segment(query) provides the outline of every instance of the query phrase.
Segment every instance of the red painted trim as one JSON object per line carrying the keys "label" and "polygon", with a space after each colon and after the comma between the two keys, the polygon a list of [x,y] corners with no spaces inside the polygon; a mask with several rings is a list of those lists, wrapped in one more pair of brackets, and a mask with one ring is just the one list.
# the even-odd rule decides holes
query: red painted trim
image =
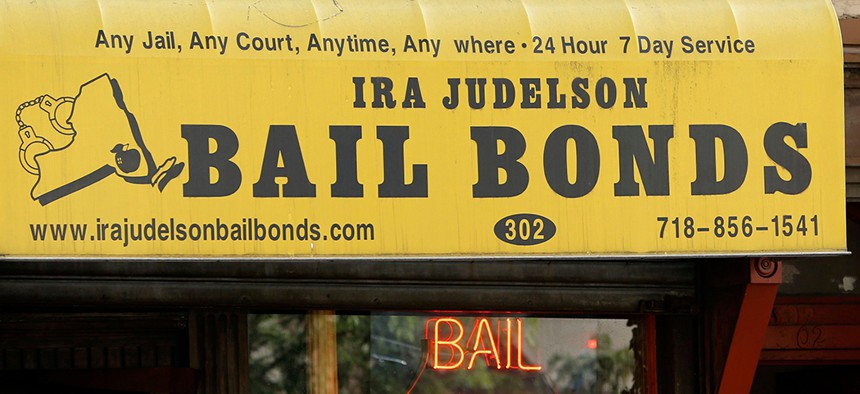
{"label": "red painted trim", "polygon": [[814,323],[806,324],[775,326],[769,326],[763,348],[769,350],[814,350],[818,351],[860,349],[860,325],[830,325],[824,324],[820,325]]}
{"label": "red painted trim", "polygon": [[793,304],[860,304],[860,296],[779,296],[774,303],[778,305]]}
{"label": "red painted trim", "polygon": [[860,364],[860,298],[854,297],[779,297],[773,309],[764,347],[760,357],[760,365],[831,365]]}
{"label": "red painted trim", "polygon": [[839,349],[835,350],[763,350],[761,354],[760,365],[855,365],[860,364],[860,350],[854,349]]}
{"label": "red painted trim", "polygon": [[769,284],[749,283],[746,287],[737,322],[733,333],[729,350],[718,391],[719,394],[727,394],[746,393],[750,391],[767,330],[768,324],[779,284]]}
{"label": "red painted trim", "polygon": [[[860,326],[860,304],[784,304],[780,305],[775,305],[771,316],[770,327],[795,326],[801,325],[810,326]],[[860,339],[860,331],[857,331],[858,337]]]}
{"label": "red painted trim", "polygon": [[[812,366],[855,365],[860,365],[860,361],[848,360],[850,361],[834,360],[801,360],[761,359],[759,365],[760,366]],[[763,351],[762,353],[763,357],[769,351]]]}
{"label": "red painted trim", "polygon": [[657,359],[657,348],[656,339],[657,335],[656,320],[656,316],[652,314],[645,316],[642,320],[643,327],[642,331],[643,335],[645,370],[645,387],[644,394],[658,394],[658,379],[657,370],[658,366]]}

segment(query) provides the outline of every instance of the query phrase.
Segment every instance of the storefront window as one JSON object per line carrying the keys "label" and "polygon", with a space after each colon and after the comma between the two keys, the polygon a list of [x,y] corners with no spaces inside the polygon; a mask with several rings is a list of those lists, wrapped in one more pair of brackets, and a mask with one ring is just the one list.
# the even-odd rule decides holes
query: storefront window
{"label": "storefront window", "polygon": [[[313,384],[335,384],[339,393],[630,393],[639,392],[641,369],[637,321],[624,319],[582,319],[535,317],[516,315],[410,314],[376,313],[359,315],[333,313],[322,322],[319,315],[250,315],[249,320],[251,393],[301,393],[313,391]],[[328,323],[332,333],[327,339],[316,331],[325,331]]]}
{"label": "storefront window", "polygon": [[270,315],[249,315],[249,375],[249,385],[251,393],[301,393],[307,390],[307,341],[306,337],[307,327],[306,315],[302,314],[289,315],[285,314],[272,314]]}
{"label": "storefront window", "polygon": [[860,223],[848,218],[847,223],[847,246],[851,254],[838,256],[790,258],[783,259],[782,283],[779,288],[779,295],[784,296],[814,296],[857,297],[860,293],[860,266],[857,255],[860,250]]}

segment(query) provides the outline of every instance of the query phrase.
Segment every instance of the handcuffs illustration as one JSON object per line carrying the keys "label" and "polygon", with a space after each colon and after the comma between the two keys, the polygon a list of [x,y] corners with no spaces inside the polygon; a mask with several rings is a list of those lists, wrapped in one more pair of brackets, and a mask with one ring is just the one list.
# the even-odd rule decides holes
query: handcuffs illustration
{"label": "handcuffs illustration", "polygon": [[[57,118],[58,108],[65,104],[73,104],[76,100],[71,97],[54,98],[48,95],[43,95],[20,105],[16,112],[16,121],[19,127],[18,133],[21,140],[21,145],[19,149],[19,160],[23,168],[28,172],[34,175],[40,175],[40,169],[35,157],[53,151],[61,150],[71,145],[77,133],[68,122],[60,122]],[[137,149],[129,148],[129,144],[117,144],[110,152],[115,154],[115,161],[119,170],[118,175],[125,176],[121,173],[130,174],[140,168],[141,154]],[[46,113],[53,128],[53,134],[49,136],[36,134],[33,127],[24,123],[20,115],[26,108],[37,105],[41,110]],[[174,164],[175,160],[168,162],[168,168]]]}
{"label": "handcuffs illustration", "polygon": [[[47,94],[21,104],[16,111],[16,121],[19,127],[18,133],[21,140],[21,145],[19,151],[19,160],[23,168],[28,172],[34,175],[40,175],[40,170],[38,164],[35,160],[37,156],[53,151],[61,150],[69,146],[74,140],[76,132],[68,123],[57,120],[57,110],[61,105],[74,103],[74,99],[70,97],[63,97],[56,99]],[[54,131],[51,136],[37,135],[32,127],[21,120],[21,113],[27,108],[36,105],[47,114]]]}

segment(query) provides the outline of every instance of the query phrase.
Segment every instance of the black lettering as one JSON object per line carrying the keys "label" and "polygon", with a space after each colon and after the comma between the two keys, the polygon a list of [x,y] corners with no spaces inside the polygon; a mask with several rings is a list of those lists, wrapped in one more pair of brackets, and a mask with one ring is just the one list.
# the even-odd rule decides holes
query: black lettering
{"label": "black lettering", "polygon": [[626,97],[624,104],[624,108],[647,108],[647,102],[645,96],[645,86],[647,82],[647,78],[624,78],[623,81],[625,85]]}
{"label": "black lettering", "polygon": [[97,40],[96,38],[95,48],[99,48],[101,46],[105,46],[103,47],[109,48],[110,46],[108,42],[107,37],[104,31],[100,29],[97,34]]}
{"label": "black lettering", "polygon": [[[309,182],[302,154],[298,141],[295,127],[291,125],[272,125],[270,127],[259,179],[253,186],[253,197],[278,197],[278,185],[274,179],[278,177],[287,178],[287,182],[281,186],[282,197],[315,197],[315,185]],[[283,161],[284,167],[278,167],[279,160]]]}
{"label": "black lettering", "polygon": [[354,108],[365,108],[366,104],[364,100],[364,91],[363,89],[365,81],[365,77],[353,77],[352,80],[354,85],[355,91],[355,99],[353,104]]}
{"label": "black lettering", "polygon": [[786,137],[792,137],[798,150],[807,148],[807,127],[805,123],[793,125],[782,122],[774,124],[767,129],[764,138],[764,148],[769,158],[789,172],[791,176],[789,180],[785,180],[779,175],[776,166],[765,166],[764,171],[764,186],[766,194],[773,194],[779,192],[791,195],[802,193],[810,185],[812,174],[811,164],[799,151],[794,149],[784,141]]}
{"label": "black lettering", "polygon": [[619,149],[619,180],[614,186],[615,196],[639,196],[639,186],[634,177],[634,160],[647,195],[669,195],[669,175],[668,142],[673,136],[673,125],[648,125],[649,137],[653,141],[654,155],[652,159],[642,126],[636,125],[629,126],[613,126],[612,135],[618,141]]}
{"label": "black lettering", "polygon": [[378,189],[379,197],[428,197],[428,177],[426,164],[414,164],[412,168],[413,181],[409,184],[405,184],[404,143],[409,137],[409,129],[405,126],[377,126],[377,138],[383,142],[383,170],[384,176],[383,183],[379,184]]}
{"label": "black lettering", "polygon": [[422,96],[419,83],[417,77],[408,78],[405,96],[404,100],[402,104],[403,108],[425,108],[426,106]]}
{"label": "black lettering", "polygon": [[308,223],[308,219],[304,218],[302,223],[297,226],[296,229],[296,235],[298,240],[304,241],[308,239],[308,230],[309,232]]}
{"label": "black lettering", "polygon": [[523,96],[521,104],[521,108],[540,108],[541,104],[541,96],[538,92],[540,89],[540,79],[536,78],[521,78],[520,81],[522,88]]}
{"label": "black lettering", "polygon": [[559,78],[548,78],[547,83],[549,91],[549,100],[547,104],[547,108],[554,109],[562,109],[566,107],[566,95],[558,95],[558,90]]}
{"label": "black lettering", "polygon": [[[181,125],[181,136],[188,142],[188,180],[183,186],[183,197],[214,197],[232,195],[241,185],[241,172],[238,166],[230,160],[237,152],[239,147],[238,140],[234,132],[225,126],[217,125]],[[213,183],[209,173],[211,168],[215,169],[218,175],[217,180]],[[213,153],[209,151],[209,140],[215,140],[216,147]]]}
{"label": "black lettering", "polygon": [[392,93],[393,83],[391,79],[386,77],[372,77],[371,82],[373,85],[374,95],[374,99],[372,103],[372,108],[394,108],[396,104]]}
{"label": "black lettering", "polygon": [[448,82],[450,89],[450,95],[443,98],[443,106],[447,109],[452,109],[456,108],[459,104],[458,88],[460,81],[458,78],[449,78]]}
{"label": "black lettering", "polygon": [[617,92],[615,83],[611,78],[605,77],[598,80],[595,87],[595,97],[598,105],[602,108],[607,109],[613,107],[617,98]]}
{"label": "black lettering", "polygon": [[330,126],[330,138],[335,141],[336,149],[336,182],[331,185],[331,197],[363,197],[363,185],[358,182],[357,177],[357,160],[356,145],[362,134],[361,126],[333,126]]}
{"label": "black lettering", "polygon": [[494,108],[499,109],[510,108],[513,104],[515,100],[515,88],[513,83],[509,79],[503,78],[493,78],[493,80],[495,95]]}
{"label": "black lettering", "polygon": [[[547,181],[552,190],[563,197],[576,198],[588,194],[595,186],[599,175],[600,161],[599,150],[596,140],[590,131],[579,125],[567,125],[556,128],[547,138],[544,151],[544,170]],[[576,181],[571,184],[568,172],[568,142],[571,138],[575,142],[576,158]]]}
{"label": "black lettering", "polygon": [[[735,129],[725,125],[711,124],[713,125],[690,125],[690,136],[695,142],[696,166],[696,179],[691,185],[691,195],[709,195],[728,194],[738,189],[744,182],[748,165],[748,156],[746,147],[742,137]],[[722,180],[717,181],[716,160],[716,139],[721,139],[724,155],[724,175]]]}
{"label": "black lettering", "polygon": [[[478,181],[473,186],[473,197],[479,198],[496,197],[511,197],[521,194],[528,187],[529,177],[526,167],[518,161],[524,153],[526,148],[526,142],[522,134],[514,128],[501,126],[472,126],[471,131],[471,139],[475,141],[477,146]],[[499,170],[505,170],[506,178],[504,183],[500,183]],[[498,152],[498,141],[503,142],[504,149],[503,153]]]}
{"label": "black lettering", "polygon": [[468,88],[468,96],[470,108],[475,109],[480,109],[484,107],[485,103],[485,94],[486,78],[467,78],[465,82]]}
{"label": "black lettering", "polygon": [[580,109],[587,108],[590,103],[590,95],[587,90],[589,86],[589,80],[586,78],[576,78],[571,82],[571,86],[573,93],[572,100],[572,107]]}

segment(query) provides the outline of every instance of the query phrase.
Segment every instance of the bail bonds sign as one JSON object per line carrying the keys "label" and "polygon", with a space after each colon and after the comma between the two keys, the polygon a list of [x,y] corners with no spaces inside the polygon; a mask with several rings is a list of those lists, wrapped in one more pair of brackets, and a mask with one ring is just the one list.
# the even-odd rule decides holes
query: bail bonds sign
{"label": "bail bonds sign", "polygon": [[0,20],[1,108],[5,108],[2,166],[4,220],[0,221],[0,253],[9,256],[430,257],[554,257],[710,255],[786,255],[845,251],[844,162],[841,41],[833,10],[828,1],[746,2],[611,1],[596,3],[354,1],[101,2],[78,0],[49,2],[4,1]]}

